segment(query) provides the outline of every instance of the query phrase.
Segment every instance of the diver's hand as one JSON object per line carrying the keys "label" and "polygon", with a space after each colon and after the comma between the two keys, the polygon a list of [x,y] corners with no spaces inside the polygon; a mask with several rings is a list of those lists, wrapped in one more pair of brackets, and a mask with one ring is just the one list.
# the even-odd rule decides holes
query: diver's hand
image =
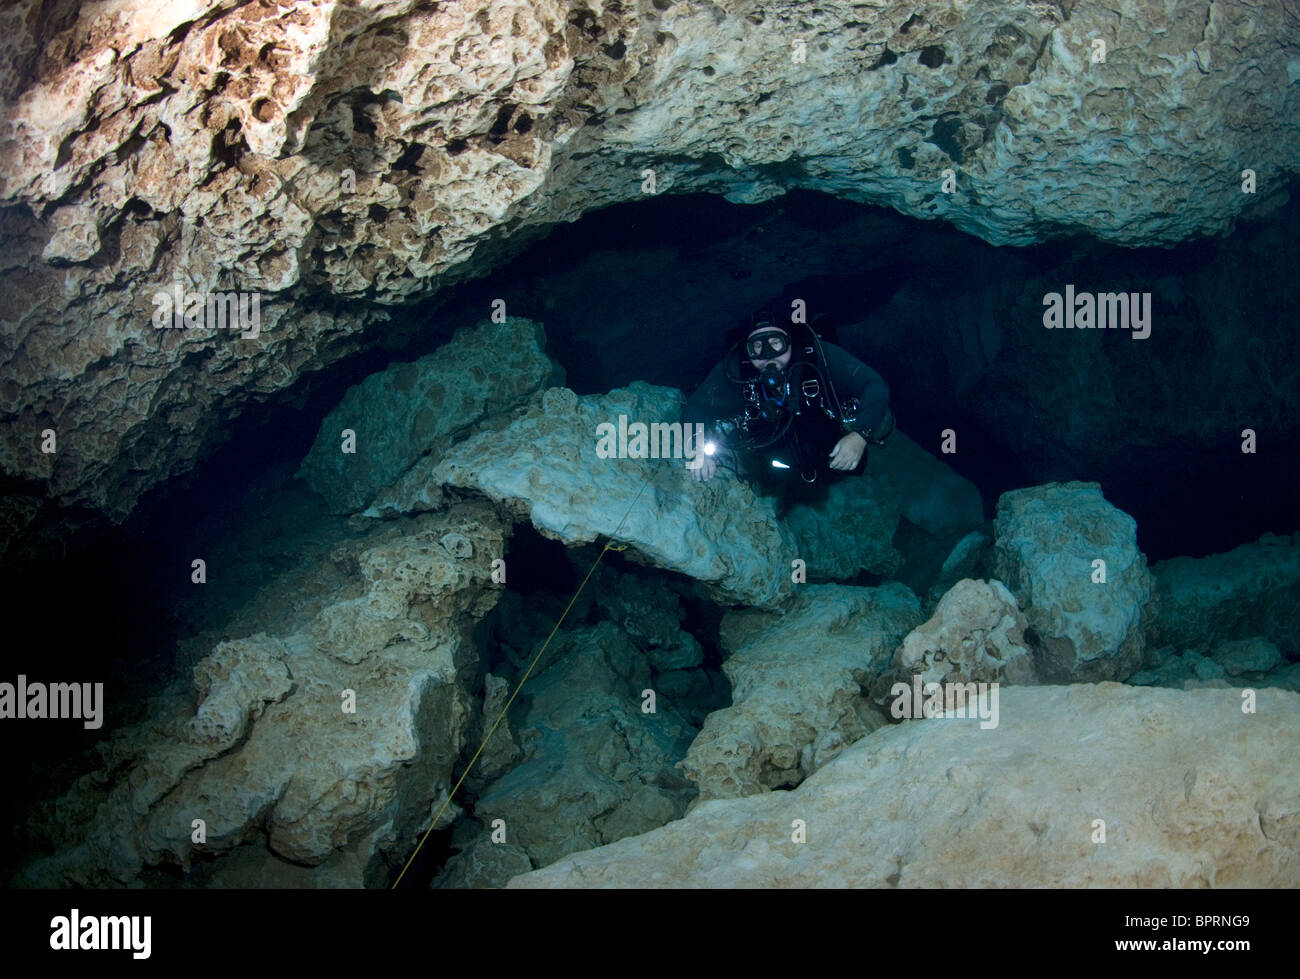
{"label": "diver's hand", "polygon": [[830,468],[843,471],[850,471],[857,466],[867,445],[866,440],[856,432],[851,432],[838,441],[830,453]]}
{"label": "diver's hand", "polygon": [[717,460],[712,456],[707,455],[702,452],[698,452],[693,459],[688,461],[687,468],[691,471],[694,481],[709,481],[716,473],[718,466]]}

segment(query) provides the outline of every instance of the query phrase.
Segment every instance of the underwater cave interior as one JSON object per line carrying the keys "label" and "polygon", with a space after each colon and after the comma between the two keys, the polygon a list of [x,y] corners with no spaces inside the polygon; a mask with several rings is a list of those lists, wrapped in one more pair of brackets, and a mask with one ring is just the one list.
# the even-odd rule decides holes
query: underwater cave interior
{"label": "underwater cave interior", "polygon": [[[331,565],[330,553],[364,537],[371,521],[334,513],[295,473],[321,430],[322,421],[352,387],[375,372],[437,352],[456,331],[486,319],[496,298],[545,328],[546,349],[577,396],[600,394],[638,381],[692,391],[723,353],[722,337],[762,309],[788,310],[795,301],[834,318],[840,343],[887,379],[898,428],[978,488],[987,522],[1004,491],[1056,481],[1097,481],[1107,501],[1137,520],[1137,544],[1150,562],[1223,553],[1267,534],[1296,532],[1295,458],[1300,449],[1296,268],[1300,268],[1300,198],[1293,184],[1290,202],[1273,214],[1240,223],[1231,235],[1163,248],[1127,249],[1073,236],[1024,247],[995,247],[943,224],[800,190],[760,204],[733,204],[711,195],[666,196],[602,209],[538,237],[507,262],[430,300],[401,309],[376,343],[230,423],[223,442],[193,469],[153,490],[120,527],[98,524],[86,513],[72,538],[34,535],[0,564],[0,587],[33,622],[46,623],[61,670],[131,692],[108,701],[105,727],[135,724],[189,683],[190,671],[219,642],[238,638],[248,621],[292,631],[316,606],[261,594],[271,582]],[[591,732],[564,734],[563,751],[612,743],[628,755],[610,767],[645,803],[633,814],[623,798],[600,799],[586,818],[599,830],[526,842],[515,871],[682,815],[692,788],[674,767],[709,714],[731,703],[720,627],[727,606],[688,577],[591,544],[565,546],[519,518],[507,535],[509,576],[498,601],[474,625],[467,695],[482,699],[488,674],[513,690],[597,557],[601,563],[533,677],[561,669],[561,652],[598,647],[616,675],[606,690],[582,673],[550,673],[594,690],[591,712],[543,701],[552,687],[526,684],[506,715],[523,757],[553,736],[558,717]],[[4,780],[21,844],[7,855],[6,876],[59,845],[42,835],[57,811],[44,807],[77,776],[114,763],[87,747],[87,731],[60,727],[22,756],[6,750]],[[536,797],[540,784],[581,763],[548,761],[525,771],[497,759],[499,786],[471,775],[455,801],[456,822],[436,830],[404,886],[428,886],[482,832],[500,800]],[[1154,313],[1150,337],[1139,341],[1121,331],[1044,331],[1043,295],[1068,283],[1086,289],[1152,293]],[[902,560],[896,574],[924,599],[948,550],[906,521],[894,535]],[[625,717],[599,699],[616,688],[634,699],[647,676],[672,713],[672,735],[637,729],[637,700]],[[406,830],[366,870],[368,883],[388,886],[411,849]],[[448,767],[457,778],[473,758],[483,721],[477,717]],[[151,883],[199,887],[209,876],[195,869],[153,877]],[[813,580],[879,585],[892,576],[861,571]],[[663,620],[637,634],[627,611],[648,606]],[[205,555],[211,575],[200,589],[187,576],[192,555]],[[1259,452],[1239,451],[1246,428],[1258,431]],[[941,453],[945,429],[957,433],[957,452]]]}

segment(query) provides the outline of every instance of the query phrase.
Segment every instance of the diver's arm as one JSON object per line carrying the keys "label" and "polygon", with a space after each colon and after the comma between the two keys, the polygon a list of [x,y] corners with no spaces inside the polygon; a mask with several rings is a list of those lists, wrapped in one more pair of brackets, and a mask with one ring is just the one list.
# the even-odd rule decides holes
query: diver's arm
{"label": "diver's arm", "polygon": [[719,419],[730,420],[744,410],[744,403],[736,384],[727,379],[725,361],[715,366],[703,382],[686,402],[682,412],[682,421],[687,424],[703,423],[706,431],[710,430]]}
{"label": "diver's arm", "polygon": [[[743,401],[734,383],[726,376],[725,361],[716,366],[686,402],[682,412],[682,420],[689,433],[687,437],[698,453],[687,464],[695,481],[708,481],[717,473],[719,462],[727,450],[715,428],[718,421],[733,419],[743,408]],[[697,451],[705,445],[694,435],[697,424],[701,433],[715,445],[707,454]]]}
{"label": "diver's arm", "polygon": [[841,403],[853,397],[858,398],[860,408],[852,428],[870,442],[873,434],[878,431],[885,419],[889,401],[889,387],[879,373],[838,346],[823,342],[823,348],[830,377]]}

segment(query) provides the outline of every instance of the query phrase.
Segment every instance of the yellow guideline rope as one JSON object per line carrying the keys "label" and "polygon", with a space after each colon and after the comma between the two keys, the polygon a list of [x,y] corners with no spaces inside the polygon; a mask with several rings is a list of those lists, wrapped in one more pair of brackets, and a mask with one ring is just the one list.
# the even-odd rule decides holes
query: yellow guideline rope
{"label": "yellow guideline rope", "polygon": [[[574,604],[607,551],[624,551],[628,545],[616,545],[607,541],[547,638],[530,664],[513,692],[439,810],[430,827],[426,831],[394,882],[391,889],[396,889],[440,819],[497,727],[502,720]],[[643,482],[637,494],[611,536],[617,535],[653,476],[653,471]]]}

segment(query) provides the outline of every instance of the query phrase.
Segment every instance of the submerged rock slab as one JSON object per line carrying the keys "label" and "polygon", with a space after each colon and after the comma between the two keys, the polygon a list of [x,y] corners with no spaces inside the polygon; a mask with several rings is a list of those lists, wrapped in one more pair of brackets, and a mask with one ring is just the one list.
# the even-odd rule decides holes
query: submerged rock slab
{"label": "submerged rock slab", "polygon": [[[1044,682],[1091,681],[1128,678],[1141,667],[1145,624],[1150,622],[1153,581],[1136,540],[1136,521],[1104,500],[1098,483],[1068,482],[1011,491],[1000,497],[995,525],[994,572],[1014,596],[1038,638],[1037,673]],[[1104,561],[1105,582],[1101,581],[1098,561]]]}
{"label": "submerged rock slab", "polygon": [[[706,802],[662,829],[568,858],[510,881],[512,887],[1300,887],[1300,694],[1260,690],[1255,714],[1243,714],[1236,690],[1171,691],[1106,684],[1057,687],[1014,687],[1001,691],[999,725],[985,730],[978,719],[925,719],[884,728],[859,741],[793,791]],[[802,819],[806,843],[791,841]]]}
{"label": "submerged rock slab", "polygon": [[789,597],[791,561],[799,555],[791,533],[777,520],[771,502],[757,497],[747,485],[724,474],[704,485],[691,480],[684,458],[602,458],[597,452],[598,426],[641,423],[677,423],[683,399],[678,390],[637,383],[605,394],[579,397],[567,389],[553,387],[531,401],[523,412],[499,430],[485,430],[453,446],[439,459],[423,458],[396,484],[378,495],[370,512],[376,515],[415,512],[441,504],[441,487],[484,494],[519,519],[528,519],[544,535],[573,545],[606,538],[631,546],[642,559],[658,567],[683,573],[703,583],[720,602],[776,608]]}
{"label": "submerged rock slab", "polygon": [[[982,518],[976,489],[939,460],[916,447],[895,454],[887,473],[837,481],[818,504],[795,504],[779,519],[772,501],[726,471],[706,484],[691,481],[682,458],[633,458],[633,451],[657,452],[653,439],[634,449],[629,435],[627,458],[603,458],[598,448],[598,425],[633,431],[633,424],[677,424],[682,398],[678,390],[636,383],[604,394],[579,397],[565,388],[552,388],[532,399],[514,419],[490,425],[438,456],[426,456],[379,494],[365,513],[375,517],[434,509],[444,505],[450,491],[475,490],[502,504],[514,518],[526,517],[543,534],[575,545],[606,537],[631,545],[639,556],[655,566],[683,573],[705,584],[721,602],[774,608],[788,597],[793,560],[801,559],[811,580],[851,578],[864,571],[886,577],[896,571],[903,559],[891,542],[903,512],[948,535]],[[926,516],[952,507],[943,520]],[[901,490],[911,495],[905,504],[896,496]]]}
{"label": "submerged rock slab", "polygon": [[[261,634],[221,644],[195,668],[197,710],[186,698],[174,699],[139,725],[113,733],[103,748],[104,764],[50,805],[59,816],[32,817],[57,834],[54,855],[27,866],[21,880],[31,886],[113,886],[139,882],[141,873],[159,864],[185,867],[238,851],[238,864],[222,880],[282,879],[283,860],[309,867],[329,863],[322,880],[360,886],[378,872],[380,849],[402,849],[426,828],[433,807],[445,797],[476,706],[466,690],[477,659],[469,634],[501,593],[491,579],[491,555],[502,550],[504,529],[490,505],[472,502],[442,513],[375,527],[368,536],[337,546],[330,559],[350,570],[349,580],[304,627],[281,638]],[[484,544],[474,557],[456,557],[439,542],[448,533],[458,533]],[[194,819],[204,820],[206,839],[192,841]],[[303,598],[292,586],[280,599],[290,606]]]}
{"label": "submerged rock slab", "polygon": [[[484,322],[458,331],[448,343],[415,362],[395,364],[354,386],[325,418],[298,475],[327,500],[332,513],[356,512],[366,505],[378,490],[402,475],[421,455],[439,456],[456,437],[489,414],[508,411],[543,385],[555,369],[544,352],[545,337],[540,324],[516,317],[503,323]],[[353,451],[343,452],[343,431],[353,432]]]}
{"label": "submerged rock slab", "polygon": [[1204,648],[1217,641],[1265,637],[1291,659],[1300,658],[1300,549],[1300,541],[1267,534],[1260,541],[1204,558],[1178,557],[1153,565],[1159,608],[1151,629],[1152,644]]}
{"label": "submerged rock slab", "polygon": [[750,795],[778,787],[796,785],[886,720],[863,694],[873,676],[888,668],[889,658],[901,639],[920,619],[919,599],[905,587],[896,583],[876,588],[823,585],[800,586],[793,609],[783,616],[751,611],[730,612],[722,623],[722,643],[731,652],[722,666],[733,688],[733,705],[710,714],[680,767],[699,787],[701,800]]}

